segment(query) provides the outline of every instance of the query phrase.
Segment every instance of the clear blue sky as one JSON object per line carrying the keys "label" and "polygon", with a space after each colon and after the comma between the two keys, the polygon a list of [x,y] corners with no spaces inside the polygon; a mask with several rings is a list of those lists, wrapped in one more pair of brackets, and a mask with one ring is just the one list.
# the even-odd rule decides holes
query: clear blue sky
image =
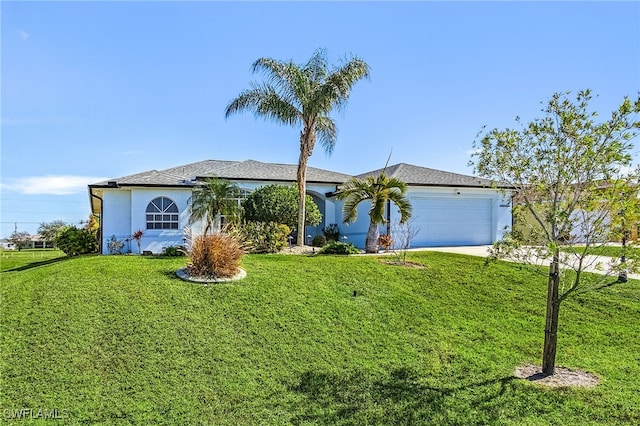
{"label": "clear blue sky", "polygon": [[317,2],[2,2],[1,6],[1,238],[10,235],[17,221],[18,230],[34,233],[40,222],[58,220],[74,223],[87,219],[90,211],[86,185],[99,180],[210,159],[297,163],[299,129],[281,127],[246,114],[224,119],[226,103],[261,76],[250,74],[250,65],[261,56],[304,63],[319,46],[327,49],[332,63],[349,54],[356,54],[371,65],[371,80],[356,84],[345,112],[335,115],[339,129],[337,147],[330,158],[317,146],[309,165],[354,175],[383,166],[392,149],[391,164],[402,162],[467,174],[474,172],[467,165],[474,138],[483,125],[501,128],[513,126],[516,115],[528,121],[540,115],[541,104],[555,92],[590,88],[599,96],[592,105],[605,116],[627,96],[635,96],[640,89],[640,2]]}

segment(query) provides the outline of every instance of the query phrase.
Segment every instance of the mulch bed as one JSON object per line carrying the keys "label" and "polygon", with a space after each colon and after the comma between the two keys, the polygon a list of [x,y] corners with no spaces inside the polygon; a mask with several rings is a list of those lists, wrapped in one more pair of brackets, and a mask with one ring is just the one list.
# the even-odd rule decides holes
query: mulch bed
{"label": "mulch bed", "polygon": [[520,378],[542,385],[552,387],[594,387],[600,383],[600,379],[594,375],[581,370],[571,370],[567,368],[556,367],[553,375],[544,375],[540,366],[527,364],[516,368],[514,376]]}

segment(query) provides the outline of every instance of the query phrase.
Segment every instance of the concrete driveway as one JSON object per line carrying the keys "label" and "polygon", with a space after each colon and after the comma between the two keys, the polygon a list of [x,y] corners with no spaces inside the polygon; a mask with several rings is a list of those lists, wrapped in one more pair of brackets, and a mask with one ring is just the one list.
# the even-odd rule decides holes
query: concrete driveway
{"label": "concrete driveway", "polygon": [[[608,275],[613,277],[617,277],[617,272],[611,272],[607,266],[618,261],[618,259],[602,256],[586,256],[584,264],[587,265],[583,270],[603,275]],[[472,246],[450,247],[432,247],[417,249],[414,250],[433,251],[469,255],[483,257],[487,257],[489,253],[488,250],[493,246],[487,245],[482,246]],[[633,279],[640,279],[640,273],[638,274],[628,274],[628,278]],[[549,265],[548,261],[543,262],[543,265]],[[595,266],[599,264],[601,268],[600,270]],[[510,259],[503,259],[508,261]]]}

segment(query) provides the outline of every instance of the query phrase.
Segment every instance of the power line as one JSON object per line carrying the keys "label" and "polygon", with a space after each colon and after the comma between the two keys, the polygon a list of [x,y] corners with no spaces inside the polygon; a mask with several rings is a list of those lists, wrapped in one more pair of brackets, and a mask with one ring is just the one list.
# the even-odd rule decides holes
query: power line
{"label": "power line", "polygon": [[82,212],[60,212],[42,211],[30,210],[28,211],[2,211],[3,216],[4,215],[9,214],[38,214],[50,216],[61,215],[73,215],[82,214]]}
{"label": "power line", "polygon": [[52,203],[56,204],[61,203],[71,203],[78,204],[82,203],[83,204],[87,203],[87,200],[23,200],[12,198],[1,198],[2,202],[6,202],[23,203]]}

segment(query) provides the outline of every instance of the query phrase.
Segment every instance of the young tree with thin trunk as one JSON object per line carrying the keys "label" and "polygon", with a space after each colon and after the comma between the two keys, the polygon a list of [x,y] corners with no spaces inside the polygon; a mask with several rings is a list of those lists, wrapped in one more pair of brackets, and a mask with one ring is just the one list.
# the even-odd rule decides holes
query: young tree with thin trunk
{"label": "young tree with thin trunk", "polygon": [[57,235],[60,230],[67,226],[66,223],[60,220],[56,220],[51,222],[42,222],[39,227],[37,232],[42,238],[46,242],[54,242]]}
{"label": "young tree with thin trunk", "polygon": [[31,236],[29,233],[15,230],[7,240],[14,245],[19,251],[26,247],[30,244],[31,240]]}
{"label": "young tree with thin trunk", "polygon": [[[635,102],[627,97],[607,121],[596,122],[597,114],[589,110],[590,90],[578,92],[574,100],[570,98],[570,92],[554,94],[544,109],[544,117],[523,125],[518,117],[519,129],[493,130],[481,133],[474,145],[476,151],[471,161],[477,174],[493,180],[502,187],[510,186],[514,189],[513,212],[516,225],[501,241],[494,245],[492,253],[493,258],[509,258],[534,267],[537,271],[547,274],[547,303],[542,365],[543,374],[554,375],[558,333],[559,305],[570,295],[611,285],[611,274],[623,268],[638,268],[634,260],[605,265],[594,265],[602,260],[596,256],[609,240],[628,230],[637,216],[637,202],[631,202],[638,194],[638,172],[629,172],[632,164],[631,139],[636,136],[640,125],[637,116],[640,111],[640,96]],[[592,267],[607,267],[605,275],[583,274]],[[620,221],[621,213],[628,219]]]}
{"label": "young tree with thin trunk", "polygon": [[265,82],[251,84],[251,88],[242,92],[228,104],[225,113],[226,118],[237,112],[252,111],[256,115],[283,125],[301,127],[299,146],[299,157],[297,173],[297,179],[299,195],[297,245],[304,245],[306,174],[308,161],[318,140],[329,155],[333,151],[337,137],[337,126],[329,114],[334,110],[340,110],[345,107],[354,84],[361,79],[369,77],[369,66],[358,57],[351,57],[339,66],[334,68],[328,68],[326,50],[318,49],[306,64],[298,64],[267,58],[260,58],[252,66],[252,72],[263,72],[267,78]]}

